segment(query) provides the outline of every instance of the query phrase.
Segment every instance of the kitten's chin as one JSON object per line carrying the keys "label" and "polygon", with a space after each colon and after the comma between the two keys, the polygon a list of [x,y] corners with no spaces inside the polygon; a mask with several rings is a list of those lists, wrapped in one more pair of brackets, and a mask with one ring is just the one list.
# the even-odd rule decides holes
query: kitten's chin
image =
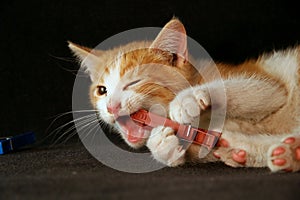
{"label": "kitten's chin", "polygon": [[138,142],[133,143],[128,141],[128,140],[124,138],[127,136],[122,134],[124,139],[125,139],[125,142],[131,147],[135,149],[138,149],[144,146],[145,146],[145,144],[147,140],[145,139],[141,140]]}
{"label": "kitten's chin", "polygon": [[116,121],[114,117],[114,116],[106,114],[101,113],[103,114],[100,115],[102,120],[106,122],[108,124],[112,126],[114,125]]}
{"label": "kitten's chin", "polygon": [[144,146],[150,134],[150,131],[145,129],[144,128],[137,125],[133,122],[129,116],[123,116],[121,117],[120,117],[116,120],[118,128],[120,131],[122,136],[128,145],[136,149],[141,147]]}

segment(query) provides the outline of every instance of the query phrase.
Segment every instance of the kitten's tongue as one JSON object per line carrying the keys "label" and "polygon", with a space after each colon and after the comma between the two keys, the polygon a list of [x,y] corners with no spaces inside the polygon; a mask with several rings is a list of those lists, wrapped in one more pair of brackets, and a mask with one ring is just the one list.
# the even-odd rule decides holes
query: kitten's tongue
{"label": "kitten's tongue", "polygon": [[127,140],[132,143],[136,143],[144,139],[144,136],[145,130],[141,127],[137,125],[133,122],[129,116],[124,116],[126,117],[119,117],[117,120],[118,123],[121,129],[125,132],[127,136]]}

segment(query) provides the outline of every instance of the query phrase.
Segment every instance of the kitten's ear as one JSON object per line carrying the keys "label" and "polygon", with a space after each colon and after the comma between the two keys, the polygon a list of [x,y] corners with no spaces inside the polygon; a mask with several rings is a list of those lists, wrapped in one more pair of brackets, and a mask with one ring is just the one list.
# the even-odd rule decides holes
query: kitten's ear
{"label": "kitten's ear", "polygon": [[169,22],[165,25],[151,45],[150,48],[160,49],[164,51],[167,51],[173,53],[177,55],[178,59],[177,65],[181,65],[182,64],[188,60],[187,39],[186,32],[184,26],[178,19],[174,18]]}
{"label": "kitten's ear", "polygon": [[74,54],[79,60],[82,66],[84,66],[90,77],[92,81],[95,81],[95,74],[97,74],[97,70],[96,72],[97,65],[99,65],[99,58],[100,57],[96,56],[102,52],[98,51],[97,52],[87,47],[84,47],[74,43],[68,41],[68,46]]}

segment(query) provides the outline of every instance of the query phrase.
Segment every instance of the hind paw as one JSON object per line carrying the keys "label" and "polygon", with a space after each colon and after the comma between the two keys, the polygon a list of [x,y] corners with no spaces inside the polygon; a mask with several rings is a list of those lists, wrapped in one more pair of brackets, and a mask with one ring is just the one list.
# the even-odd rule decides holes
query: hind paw
{"label": "hind paw", "polygon": [[268,165],[271,170],[271,171],[275,172],[283,170],[284,171],[296,171],[300,170],[300,137],[289,137],[284,139],[281,143],[271,146],[268,152]]}
{"label": "hind paw", "polygon": [[234,150],[232,153],[232,159],[236,162],[242,165],[244,165],[246,162],[246,151],[242,150]]}
{"label": "hind paw", "polygon": [[214,156],[222,161],[226,164],[233,167],[240,167],[245,166],[247,158],[247,154],[245,150],[229,148],[229,144],[226,140],[222,139],[221,139],[219,143],[220,148],[212,154],[214,155]]}

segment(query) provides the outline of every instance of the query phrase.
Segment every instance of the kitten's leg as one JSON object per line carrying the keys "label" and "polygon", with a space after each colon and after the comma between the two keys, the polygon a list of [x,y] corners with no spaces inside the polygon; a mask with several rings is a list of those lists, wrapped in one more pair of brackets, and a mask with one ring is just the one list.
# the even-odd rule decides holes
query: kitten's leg
{"label": "kitten's leg", "polygon": [[[286,103],[287,99],[286,91],[280,82],[268,79],[261,79],[236,77],[229,80],[219,81],[215,81],[202,85],[195,86],[184,90],[177,94],[176,98],[170,103],[169,110],[171,119],[179,122],[180,123],[192,123],[194,126],[199,119],[201,112],[212,105],[212,109],[226,109],[226,119],[238,119],[241,121],[252,123],[257,122],[274,113]],[[232,166],[250,166],[257,167],[266,166],[266,156],[261,154],[267,152],[269,145],[267,140],[262,140],[262,144],[254,143],[250,144],[249,142],[245,144],[253,147],[249,148],[239,147],[240,143],[232,143],[232,148],[221,148],[218,152],[222,161]],[[225,98],[218,98],[223,94],[217,93],[225,89],[227,100],[225,103],[219,100]],[[238,135],[236,134],[232,134],[227,138],[231,143]],[[233,126],[233,132],[238,133],[240,130],[238,126]],[[251,130],[254,135],[257,135],[259,126]],[[243,141],[250,141],[246,134]],[[258,154],[262,159],[257,159]],[[255,151],[255,149],[259,149],[259,151]]]}
{"label": "kitten's leg", "polygon": [[268,153],[268,165],[270,169],[274,172],[282,170],[289,171],[299,171],[300,169],[300,136],[294,136],[283,139],[281,143],[275,144],[270,147]]}
{"label": "kitten's leg", "polygon": [[221,139],[218,144],[211,152],[206,152],[208,153],[204,158],[202,152],[202,151],[199,145],[192,144],[188,147],[187,152],[187,159],[192,162],[202,162],[200,163],[214,162],[221,161],[230,166],[235,167],[242,167],[246,165],[247,157],[246,151],[244,150],[238,150],[230,147],[228,141],[224,139]]}
{"label": "kitten's leg", "polygon": [[[229,140],[215,150],[214,155],[227,164],[234,167],[244,166],[247,167],[268,167],[274,172],[282,170],[289,171],[300,171],[300,135],[295,135],[283,138],[283,136],[277,135],[278,136],[264,135],[256,135],[249,137],[241,135],[236,135],[235,138],[233,133],[227,133],[226,135]],[[231,148],[231,146],[235,148]]]}
{"label": "kitten's leg", "polygon": [[[197,123],[197,118],[200,114],[201,110],[205,110],[211,103],[210,99],[209,92],[200,86],[201,87],[187,89],[178,94],[175,100],[171,102],[170,107],[170,117],[175,120],[181,123],[190,123],[192,124]],[[245,150],[229,148],[229,144],[227,140],[221,139],[219,143],[221,147],[213,153],[214,157],[224,162],[228,165],[234,167],[240,167],[244,166],[246,162],[246,158],[247,154]],[[218,161],[215,159],[207,158],[206,161],[211,162]],[[198,153],[194,151],[194,154],[198,155]]]}
{"label": "kitten's leg", "polygon": [[[226,109],[226,118],[238,119],[247,121],[249,120],[257,122],[281,108],[287,101],[286,89],[281,84],[281,83],[270,80],[261,80],[253,78],[241,78],[237,77],[229,80],[219,81],[215,81],[202,85],[195,86],[184,90],[177,94],[176,98],[169,104],[170,118],[181,123],[192,123],[198,120],[201,110],[205,110],[211,106],[217,110]],[[225,94],[227,98],[223,98]],[[214,100],[214,102],[210,101]]]}
{"label": "kitten's leg", "polygon": [[160,162],[166,165],[174,167],[183,164],[185,161],[185,154],[186,150],[179,144],[179,139],[175,136],[173,128],[160,126],[155,128],[151,131],[151,135],[149,138],[147,142],[147,146],[151,152],[154,158]]}

